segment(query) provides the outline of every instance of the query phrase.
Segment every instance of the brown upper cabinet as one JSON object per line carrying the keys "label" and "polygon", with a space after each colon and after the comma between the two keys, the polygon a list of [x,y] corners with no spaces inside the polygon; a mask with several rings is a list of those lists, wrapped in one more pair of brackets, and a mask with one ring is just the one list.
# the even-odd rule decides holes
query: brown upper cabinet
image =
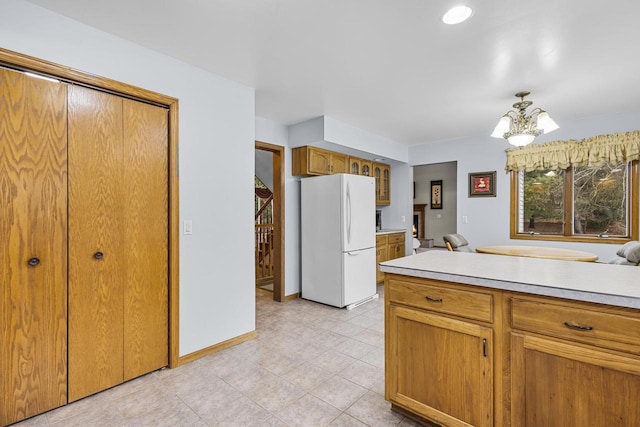
{"label": "brown upper cabinet", "polygon": [[382,163],[373,162],[372,166],[373,170],[373,177],[375,178],[376,186],[375,184],[376,192],[376,205],[390,205],[390,165]]}
{"label": "brown upper cabinet", "polygon": [[349,160],[349,169],[348,173],[358,175],[368,176],[372,176],[372,163],[371,161],[356,157],[351,157],[350,155]]}
{"label": "brown upper cabinet", "polygon": [[301,176],[328,175],[338,173],[347,173],[375,177],[376,206],[390,205],[390,165],[384,163],[374,162],[360,158],[348,156],[344,154],[310,146],[295,147],[292,151],[292,176]]}
{"label": "brown upper cabinet", "polygon": [[348,157],[344,154],[309,146],[296,147],[292,151],[292,173],[294,176],[311,175],[328,175],[338,173],[347,173],[348,169],[347,165]]}

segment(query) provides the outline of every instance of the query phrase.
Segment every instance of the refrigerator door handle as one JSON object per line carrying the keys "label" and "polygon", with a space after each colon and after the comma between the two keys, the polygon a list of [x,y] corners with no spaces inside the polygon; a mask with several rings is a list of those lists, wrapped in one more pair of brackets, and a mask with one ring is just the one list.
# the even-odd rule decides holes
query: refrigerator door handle
{"label": "refrigerator door handle", "polygon": [[347,182],[346,195],[347,213],[346,211],[347,217],[347,243],[350,243],[351,239],[351,198],[350,187],[349,182]]}
{"label": "refrigerator door handle", "polygon": [[356,256],[360,254],[359,252],[361,251],[357,251],[355,252],[345,252],[350,256]]}

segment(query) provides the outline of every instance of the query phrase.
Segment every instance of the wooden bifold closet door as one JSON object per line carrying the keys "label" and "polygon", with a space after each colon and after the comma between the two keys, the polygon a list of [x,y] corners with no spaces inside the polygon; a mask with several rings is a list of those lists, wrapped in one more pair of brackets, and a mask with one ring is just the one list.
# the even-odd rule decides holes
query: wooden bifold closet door
{"label": "wooden bifold closet door", "polygon": [[68,124],[69,184],[69,401],[73,401],[167,365],[168,361],[168,172],[167,153],[168,117],[165,109],[83,87],[73,86],[69,88]]}
{"label": "wooden bifold closet door", "polygon": [[21,72],[0,68],[0,426],[10,424],[60,406],[168,365],[168,267],[169,263],[168,242],[168,111],[164,108],[76,85],[33,78]]}
{"label": "wooden bifold closet door", "polygon": [[17,72],[0,68],[0,425],[5,425],[65,404],[67,393],[67,215],[67,152],[66,105],[67,93],[65,85],[31,78]]}

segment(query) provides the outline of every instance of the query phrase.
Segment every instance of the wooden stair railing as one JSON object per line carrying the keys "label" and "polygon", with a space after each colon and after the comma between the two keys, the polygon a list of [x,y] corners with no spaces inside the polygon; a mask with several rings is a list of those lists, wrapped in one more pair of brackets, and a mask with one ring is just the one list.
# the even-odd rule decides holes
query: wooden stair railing
{"label": "wooden stair railing", "polygon": [[256,207],[255,220],[255,266],[256,282],[266,282],[273,278],[273,265],[271,253],[274,246],[273,238],[274,230],[272,220],[272,209],[266,209],[270,207],[273,208],[273,195],[267,188],[256,188]]}
{"label": "wooden stair railing", "polygon": [[259,209],[255,215],[255,219],[258,219],[262,214],[266,208],[270,205],[273,200],[273,194],[268,197]]}
{"label": "wooden stair railing", "polygon": [[273,267],[271,254],[273,247],[273,224],[256,224],[255,229],[255,268],[256,280],[267,279],[273,277]]}

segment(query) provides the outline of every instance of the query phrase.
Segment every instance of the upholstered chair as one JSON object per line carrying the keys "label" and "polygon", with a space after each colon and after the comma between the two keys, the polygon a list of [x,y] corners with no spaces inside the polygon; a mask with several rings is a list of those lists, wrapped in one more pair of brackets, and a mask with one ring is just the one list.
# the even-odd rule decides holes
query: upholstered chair
{"label": "upholstered chair", "polygon": [[617,251],[616,256],[612,259],[608,261],[609,264],[626,265],[636,266],[640,265],[640,241],[630,241],[625,244]]}
{"label": "upholstered chair", "polygon": [[443,239],[449,251],[470,252],[476,252],[468,246],[468,241],[460,234],[454,233],[456,234],[448,234],[443,236]]}

